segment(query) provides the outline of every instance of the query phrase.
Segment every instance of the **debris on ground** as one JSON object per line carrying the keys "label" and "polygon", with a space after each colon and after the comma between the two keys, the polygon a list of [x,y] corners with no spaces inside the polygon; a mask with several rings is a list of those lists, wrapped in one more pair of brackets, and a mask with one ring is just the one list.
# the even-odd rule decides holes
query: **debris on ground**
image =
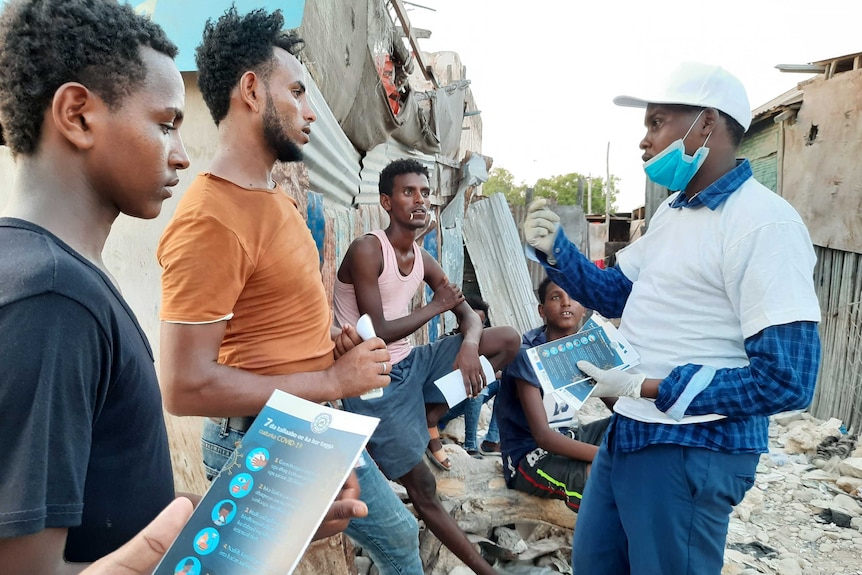
{"label": "debris on ground", "polygon": [[[772,416],[769,429],[770,451],[761,456],[754,486],[731,514],[722,575],[862,575],[862,449],[856,435],[847,432],[838,419],[819,420],[801,411]],[[549,575],[570,573],[572,526],[576,517],[561,502],[539,499],[504,488],[500,457],[471,458],[457,443],[463,430],[456,421],[447,431],[451,443],[444,446],[454,466],[451,472],[434,471],[445,507],[501,575]],[[424,528],[420,534],[422,559],[428,575],[467,575],[471,572]],[[589,400],[579,415],[584,423],[609,415],[600,402]],[[368,557],[357,557],[358,575],[378,575]],[[480,437],[489,416],[485,412],[480,423]],[[393,487],[405,501],[407,493],[394,483]]]}

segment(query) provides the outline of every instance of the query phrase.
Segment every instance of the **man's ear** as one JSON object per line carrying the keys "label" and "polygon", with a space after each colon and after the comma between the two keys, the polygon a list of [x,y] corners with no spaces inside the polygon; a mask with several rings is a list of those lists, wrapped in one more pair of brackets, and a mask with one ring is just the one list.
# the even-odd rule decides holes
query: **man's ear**
{"label": "man's ear", "polygon": [[700,120],[701,124],[701,131],[705,134],[711,133],[717,126],[719,122],[720,114],[718,110],[714,108],[705,108]]}
{"label": "man's ear", "polygon": [[544,320],[546,319],[544,313],[543,307],[544,307],[542,303],[539,303],[537,307],[538,312],[541,318]]}
{"label": "man's ear", "polygon": [[75,82],[69,82],[62,85],[56,90],[52,101],[51,114],[55,129],[73,145],[80,149],[90,149],[94,143],[93,124],[99,114],[107,111],[105,103],[82,84]]}
{"label": "man's ear", "polygon": [[241,77],[238,86],[240,100],[254,113],[259,113],[263,108],[265,101],[263,90],[263,84],[258,74],[253,71],[246,71]]}
{"label": "man's ear", "polygon": [[384,194],[379,194],[380,198],[380,203],[384,210],[388,212],[391,210],[391,196]]}

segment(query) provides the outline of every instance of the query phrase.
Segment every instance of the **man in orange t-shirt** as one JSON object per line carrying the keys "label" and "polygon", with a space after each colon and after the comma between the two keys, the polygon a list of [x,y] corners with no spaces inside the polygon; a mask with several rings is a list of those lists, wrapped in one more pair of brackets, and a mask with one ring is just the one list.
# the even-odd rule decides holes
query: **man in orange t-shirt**
{"label": "man in orange t-shirt", "polygon": [[[216,476],[275,388],[318,403],[353,396],[389,384],[390,357],[381,338],[363,342],[352,325],[333,330],[331,310],[322,283],[316,246],[295,201],[270,178],[274,162],[299,162],[316,118],[307,100],[302,67],[294,55],[302,43],[293,32],[281,32],[282,14],[256,10],[242,17],[232,8],[215,23],[208,23],[196,54],[200,90],[218,128],[218,147],[208,173],[199,174],[185,194],[162,237],[157,254],[162,270],[161,378],[167,409],[177,415],[205,415],[202,443],[207,476]],[[345,532],[369,552],[383,575],[421,575],[417,522],[396,496],[369,457],[356,473],[369,516],[352,520]]]}

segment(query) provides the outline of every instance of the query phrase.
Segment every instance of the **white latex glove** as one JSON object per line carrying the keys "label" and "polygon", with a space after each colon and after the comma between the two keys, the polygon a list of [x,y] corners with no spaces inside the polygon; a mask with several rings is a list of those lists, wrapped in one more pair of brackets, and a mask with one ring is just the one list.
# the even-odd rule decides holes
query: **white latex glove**
{"label": "white latex glove", "polygon": [[534,201],[529,205],[523,227],[525,239],[531,247],[548,255],[552,255],[555,237],[560,225],[560,217],[546,206],[547,199],[541,198]]}
{"label": "white latex glove", "polygon": [[643,374],[634,374],[619,370],[604,370],[599,368],[587,361],[582,360],[577,362],[577,367],[596,382],[593,393],[594,397],[640,397],[642,384],[647,377]]}

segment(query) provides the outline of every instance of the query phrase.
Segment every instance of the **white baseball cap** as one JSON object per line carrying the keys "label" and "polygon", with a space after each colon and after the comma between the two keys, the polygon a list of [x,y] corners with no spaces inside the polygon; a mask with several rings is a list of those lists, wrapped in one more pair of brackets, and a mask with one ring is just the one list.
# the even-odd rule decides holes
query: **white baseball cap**
{"label": "white baseball cap", "polygon": [[690,62],[679,65],[668,77],[661,88],[644,97],[638,97],[623,95],[614,98],[613,102],[618,106],[644,108],[649,104],[677,104],[716,109],[733,118],[747,131],[751,122],[751,109],[744,86],[737,78],[719,66]]}

